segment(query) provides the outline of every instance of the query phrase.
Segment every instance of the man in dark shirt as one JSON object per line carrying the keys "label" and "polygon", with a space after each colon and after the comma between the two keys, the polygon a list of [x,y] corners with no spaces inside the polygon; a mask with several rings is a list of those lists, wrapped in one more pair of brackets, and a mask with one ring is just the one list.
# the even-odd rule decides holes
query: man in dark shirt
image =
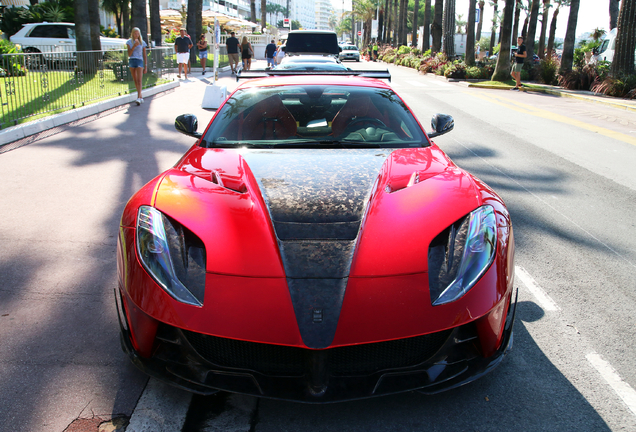
{"label": "man in dark shirt", "polygon": [[511,71],[511,75],[516,82],[516,86],[511,90],[519,90],[522,86],[520,78],[521,72],[523,66],[524,60],[527,56],[527,51],[525,46],[523,43],[524,40],[523,37],[518,37],[517,42],[518,48],[516,52],[514,52],[515,62]]}
{"label": "man in dark shirt", "polygon": [[177,53],[178,71],[178,78],[181,78],[181,72],[183,67],[185,77],[187,80],[187,66],[189,59],[189,52],[193,45],[191,39],[186,35],[186,31],[184,28],[180,28],[180,36],[175,39],[174,48]]}
{"label": "man in dark shirt", "polygon": [[235,36],[235,32],[231,32],[230,37],[226,39],[226,44],[228,55],[230,65],[232,70],[232,74],[236,74],[236,68],[239,62],[239,41]]}
{"label": "man in dark shirt", "polygon": [[267,67],[271,66],[273,67],[275,65],[274,60],[274,56],[276,52],[276,49],[275,40],[272,39],[270,44],[267,45],[265,51],[265,55],[267,62]]}

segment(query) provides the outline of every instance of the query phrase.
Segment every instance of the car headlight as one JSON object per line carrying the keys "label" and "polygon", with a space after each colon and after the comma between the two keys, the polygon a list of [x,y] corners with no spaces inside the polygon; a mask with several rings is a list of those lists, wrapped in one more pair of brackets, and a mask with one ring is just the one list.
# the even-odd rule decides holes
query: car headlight
{"label": "car headlight", "polygon": [[138,211],[136,232],[137,252],[144,267],[160,286],[175,299],[184,303],[199,306],[203,304],[205,288],[205,274],[206,256],[204,244],[198,237],[175,221],[171,220],[153,207],[141,206]]}
{"label": "car headlight", "polygon": [[466,294],[483,275],[493,262],[496,253],[497,235],[496,219],[494,209],[490,206],[482,206],[449,227],[436,237],[429,246],[428,260],[429,274],[429,287],[432,305],[439,305],[453,302]]}

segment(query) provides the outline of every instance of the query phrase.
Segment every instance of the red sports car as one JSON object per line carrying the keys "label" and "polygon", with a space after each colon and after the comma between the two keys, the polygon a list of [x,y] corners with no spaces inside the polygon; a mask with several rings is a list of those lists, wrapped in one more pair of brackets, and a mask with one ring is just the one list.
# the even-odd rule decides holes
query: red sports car
{"label": "red sports car", "polygon": [[434,393],[470,382],[497,366],[511,346],[516,301],[513,297],[514,245],[510,216],[501,198],[483,182],[456,166],[429,138],[453,129],[453,117],[435,114],[428,136],[404,101],[384,81],[356,76],[307,75],[270,77],[243,82],[221,106],[203,134],[197,132],[197,120],[192,114],[177,117],[176,128],[198,140],[174,166],[147,184],[130,199],[123,212],[118,241],[119,286],[116,293],[124,352],[146,373],[193,392],[206,395],[221,390],[263,397],[318,403],[364,398],[412,390]]}

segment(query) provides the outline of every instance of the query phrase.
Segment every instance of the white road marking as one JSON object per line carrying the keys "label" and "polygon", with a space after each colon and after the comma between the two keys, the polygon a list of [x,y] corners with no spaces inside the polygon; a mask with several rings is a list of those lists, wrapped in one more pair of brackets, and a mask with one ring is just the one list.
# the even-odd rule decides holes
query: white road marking
{"label": "white road marking", "polygon": [[413,86],[420,87],[427,87],[427,84],[425,84],[419,81],[411,80],[407,80],[406,82],[411,85]]}
{"label": "white road marking", "polygon": [[154,378],[150,378],[146,387],[136,406],[126,431],[129,432],[169,432],[180,431],[183,427],[191,400],[193,394],[183,390],[177,389]]}
{"label": "white road marking", "polygon": [[534,296],[541,307],[546,311],[557,311],[561,309],[549,296],[535,281],[532,277],[526,270],[519,266],[515,266],[515,274],[522,282]]}
{"label": "white road marking", "polygon": [[586,355],[586,358],[596,370],[600,373],[602,377],[617,394],[634,414],[636,415],[636,392],[629,384],[622,380],[613,367],[598,354],[595,351]]}

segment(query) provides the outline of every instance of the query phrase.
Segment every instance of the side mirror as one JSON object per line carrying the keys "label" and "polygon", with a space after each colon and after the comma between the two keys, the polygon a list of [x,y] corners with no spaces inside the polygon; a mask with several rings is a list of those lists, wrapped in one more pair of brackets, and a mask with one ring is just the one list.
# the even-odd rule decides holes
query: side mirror
{"label": "side mirror", "polygon": [[454,120],[452,116],[444,114],[435,114],[431,120],[431,125],[433,132],[428,134],[429,138],[439,136],[451,131],[454,127]]}
{"label": "side mirror", "polygon": [[180,132],[186,135],[191,136],[195,138],[201,138],[202,134],[197,131],[198,125],[198,121],[196,116],[192,114],[183,114],[178,116],[175,120],[175,129]]}

